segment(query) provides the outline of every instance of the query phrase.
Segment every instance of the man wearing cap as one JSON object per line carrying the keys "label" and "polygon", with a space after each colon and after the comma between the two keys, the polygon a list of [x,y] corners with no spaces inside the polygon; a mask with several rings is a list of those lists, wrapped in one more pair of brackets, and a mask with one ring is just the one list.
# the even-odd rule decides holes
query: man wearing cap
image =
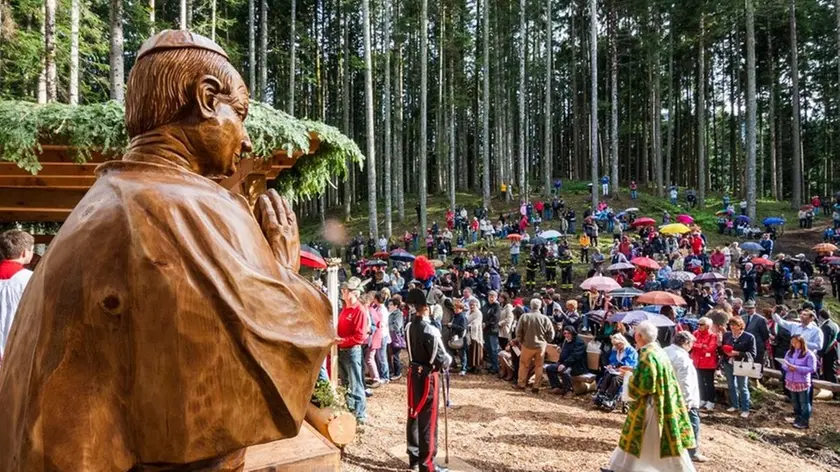
{"label": "man wearing cap", "polygon": [[359,299],[365,284],[358,277],[352,277],[341,285],[341,295],[343,303],[343,308],[338,317],[337,330],[339,354],[339,366],[342,383],[346,386],[346,401],[348,408],[355,414],[358,424],[364,424],[366,420],[366,400],[363,367],[363,358],[362,347],[366,340],[370,330],[369,319],[366,309]]}
{"label": "man wearing cap", "polygon": [[439,372],[448,368],[451,362],[451,358],[444,348],[440,332],[429,320],[430,312],[426,294],[421,289],[413,289],[408,292],[406,302],[414,308],[413,318],[406,327],[409,362],[409,373],[407,378],[408,414],[406,429],[407,449],[410,468],[424,472],[442,472],[446,470],[435,465],[434,461],[437,450],[437,424],[440,382]]}
{"label": "man wearing cap", "polygon": [[747,300],[744,304],[744,312],[742,316],[745,326],[745,331],[753,335],[756,341],[756,354],[754,362],[763,364],[767,342],[771,336],[767,325],[767,321],[765,317],[756,313],[756,302],[753,300]]}

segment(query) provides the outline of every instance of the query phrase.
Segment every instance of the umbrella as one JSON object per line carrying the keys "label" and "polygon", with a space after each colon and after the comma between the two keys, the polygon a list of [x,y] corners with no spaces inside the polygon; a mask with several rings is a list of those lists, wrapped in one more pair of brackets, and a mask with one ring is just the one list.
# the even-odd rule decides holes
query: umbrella
{"label": "umbrella", "polygon": [[539,237],[546,239],[554,239],[558,238],[563,235],[559,232],[555,230],[550,230],[542,232],[539,236]]}
{"label": "umbrella", "polygon": [[745,223],[749,224],[751,221],[749,217],[745,215],[740,215],[735,219],[735,223],[738,224]]}
{"label": "umbrella", "polygon": [[590,321],[593,321],[597,323],[602,323],[606,312],[603,310],[594,310],[585,314],[588,318],[589,316]]}
{"label": "umbrella", "polygon": [[832,257],[827,257],[822,261],[825,263],[831,263],[835,262],[840,261],[840,256],[830,256]]}
{"label": "umbrella", "polygon": [[688,225],[688,224],[692,224],[694,222],[694,218],[692,216],[685,214],[681,214],[676,217],[675,221]]}
{"label": "umbrella", "polygon": [[540,237],[536,237],[530,240],[530,241],[532,245],[538,245],[542,244],[542,245],[546,244],[547,241],[544,238]]}
{"label": "umbrella", "polygon": [[645,269],[656,270],[661,268],[659,264],[654,260],[648,257],[644,256],[642,257],[638,257],[634,258],[630,261],[632,264]]}
{"label": "umbrella", "polygon": [[745,242],[740,245],[741,249],[752,252],[761,252],[765,249],[759,244],[754,242]]}
{"label": "umbrella", "polygon": [[783,225],[785,222],[784,218],[778,217],[768,217],[763,220],[762,223],[766,226]]}
{"label": "umbrella", "polygon": [[625,212],[630,213],[632,213],[639,212],[639,208],[633,207],[625,209]]}
{"label": "umbrella", "polygon": [[754,257],[756,258],[752,258],[751,262],[755,265],[762,265],[766,267],[770,267],[771,268],[775,266],[774,262],[768,259],[761,257]]}
{"label": "umbrella", "polygon": [[693,281],[696,276],[694,273],[685,271],[675,271],[670,274],[669,279],[672,280],[676,280],[682,282]]}
{"label": "umbrella", "polygon": [[584,280],[580,287],[581,289],[588,290],[595,289],[599,291],[609,291],[621,288],[619,284],[613,279],[608,277],[600,276],[596,276]]}
{"label": "umbrella", "polygon": [[814,209],[814,208],[812,205],[808,204],[800,207],[800,210],[805,211],[810,211]]}
{"label": "umbrella", "polygon": [[836,260],[833,260],[827,263],[830,265],[836,265],[840,266],[840,259]]}
{"label": "umbrella", "polygon": [[631,311],[615,313],[608,318],[608,321],[613,322],[621,322],[630,325],[634,325],[644,321],[649,321],[658,327],[674,326],[673,322],[665,316],[658,314],[640,310],[635,310]]}
{"label": "umbrella", "polygon": [[733,213],[733,211],[729,209],[726,209],[718,211],[714,214],[717,216],[729,215]]}
{"label": "umbrella", "polygon": [[451,273],[450,272],[450,271],[446,269],[437,269],[436,272],[437,275],[440,276]]}
{"label": "umbrella", "polygon": [[699,275],[694,278],[694,282],[717,282],[727,280],[727,277],[716,272],[708,272]]}
{"label": "umbrella", "polygon": [[822,243],[818,244],[811,249],[814,251],[820,253],[826,252],[827,253],[832,253],[838,250],[838,248],[836,245],[828,243]]}
{"label": "umbrella", "polygon": [[631,226],[635,227],[646,226],[651,226],[656,225],[656,221],[652,218],[648,217],[641,217],[639,218],[634,220]]}
{"label": "umbrella", "polygon": [[403,262],[412,262],[415,260],[415,256],[408,252],[402,249],[396,249],[390,253],[390,259]]}
{"label": "umbrella", "polygon": [[659,305],[687,305],[686,301],[681,296],[662,291],[651,291],[643,294],[636,299],[636,303]]}
{"label": "umbrella", "polygon": [[300,262],[302,266],[317,269],[325,269],[327,266],[325,261],[315,249],[307,245],[301,245]]}
{"label": "umbrella", "polygon": [[442,267],[444,266],[444,262],[440,260],[436,259],[433,259],[429,261],[432,265],[434,267],[437,269]]}
{"label": "umbrella", "polygon": [[660,227],[660,233],[667,235],[678,234],[683,234],[688,233],[692,230],[684,224],[680,223],[675,223],[666,225]]}
{"label": "umbrella", "polygon": [[633,264],[629,263],[617,263],[611,265],[607,267],[607,271],[612,271],[623,270],[634,269],[635,267]]}
{"label": "umbrella", "polygon": [[644,293],[643,291],[630,287],[622,288],[610,291],[609,294],[614,297],[619,298],[636,297]]}
{"label": "umbrella", "polygon": [[453,248],[452,251],[454,253],[465,253],[469,251],[465,248],[461,247],[455,247],[457,248]]}
{"label": "umbrella", "polygon": [[390,257],[390,254],[386,251],[377,251],[379,252],[375,252],[373,255],[374,258],[382,259],[386,259]]}
{"label": "umbrella", "polygon": [[518,241],[522,239],[522,235],[518,233],[511,233],[506,236],[507,239],[512,240]]}
{"label": "umbrella", "polygon": [[368,267],[382,267],[387,266],[387,263],[383,261],[379,260],[371,260],[373,261],[368,261],[364,264]]}

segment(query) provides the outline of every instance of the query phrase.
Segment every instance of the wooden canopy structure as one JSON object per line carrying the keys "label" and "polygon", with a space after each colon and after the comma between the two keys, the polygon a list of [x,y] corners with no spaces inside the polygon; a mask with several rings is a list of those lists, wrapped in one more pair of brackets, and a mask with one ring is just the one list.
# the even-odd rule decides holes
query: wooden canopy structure
{"label": "wooden canopy structure", "polygon": [[[84,163],[76,163],[77,150],[70,146],[44,144],[37,156],[43,168],[34,175],[11,162],[0,162],[0,222],[28,221],[33,222],[63,222],[96,180],[95,170],[98,165],[110,160],[120,159],[120,155],[110,155],[92,152],[91,159]],[[268,182],[276,178],[284,170],[291,168],[302,154],[298,152],[290,157],[284,150],[277,150],[270,159],[253,158],[243,160],[238,164],[236,173],[219,181],[222,186],[243,195],[253,204],[256,198],[266,190]],[[309,154],[313,154],[319,149],[320,141],[314,133],[310,133]]]}

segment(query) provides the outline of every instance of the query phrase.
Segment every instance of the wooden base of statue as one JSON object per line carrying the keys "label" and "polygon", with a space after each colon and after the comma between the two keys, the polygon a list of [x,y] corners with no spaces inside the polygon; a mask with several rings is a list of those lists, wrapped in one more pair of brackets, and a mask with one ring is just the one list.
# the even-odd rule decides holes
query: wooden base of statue
{"label": "wooden base of statue", "polygon": [[304,422],[297,437],[264,444],[247,448],[245,459],[245,472],[296,472],[300,471],[315,472],[336,472],[340,470],[340,451],[328,440],[321,435],[309,424]]}

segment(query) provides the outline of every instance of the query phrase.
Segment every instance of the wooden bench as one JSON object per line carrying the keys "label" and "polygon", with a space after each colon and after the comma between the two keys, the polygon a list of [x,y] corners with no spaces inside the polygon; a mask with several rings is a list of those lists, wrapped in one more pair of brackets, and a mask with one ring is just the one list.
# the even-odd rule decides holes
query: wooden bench
{"label": "wooden bench", "polygon": [[[814,387],[836,393],[840,392],[840,384],[832,383],[827,381],[814,379],[812,382]],[[763,371],[764,376],[777,379],[781,379],[782,377],[781,372],[778,370],[765,367]]]}

